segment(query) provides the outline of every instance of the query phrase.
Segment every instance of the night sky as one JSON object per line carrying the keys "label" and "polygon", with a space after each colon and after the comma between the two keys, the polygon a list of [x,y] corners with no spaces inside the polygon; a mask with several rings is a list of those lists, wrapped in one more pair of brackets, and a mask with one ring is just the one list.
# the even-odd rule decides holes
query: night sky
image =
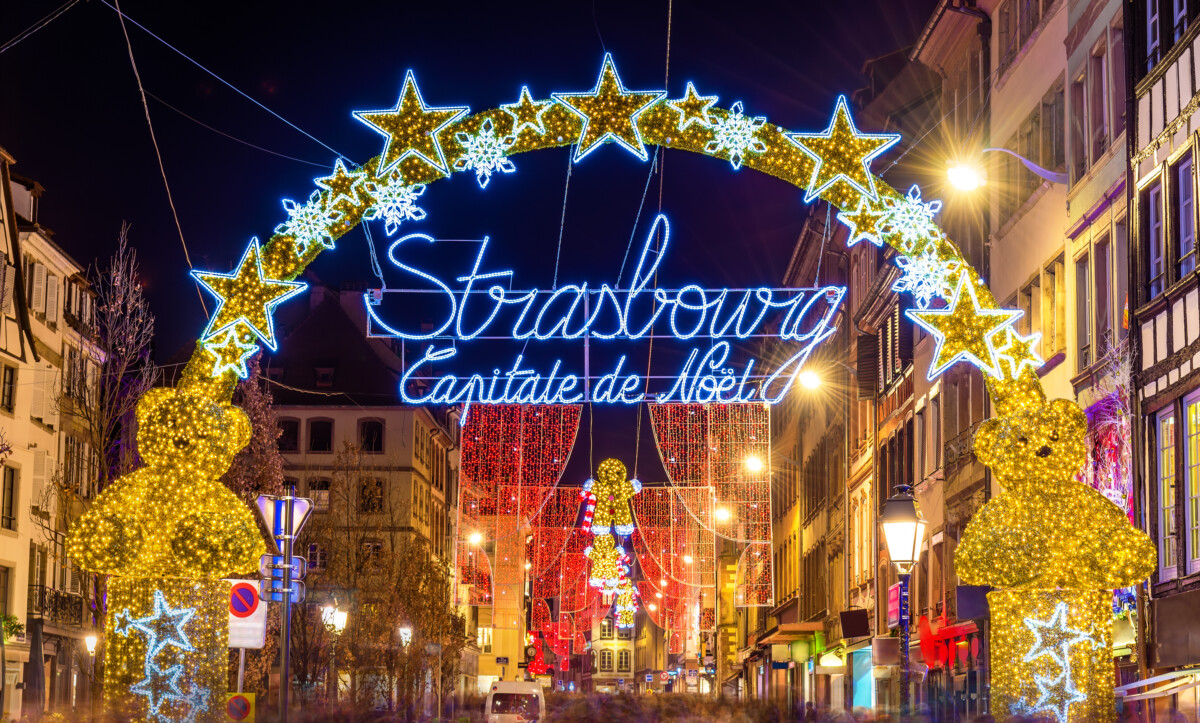
{"label": "night sky", "polygon": [[[335,150],[361,162],[380,152],[383,138],[350,117],[351,110],[392,107],[407,69],[413,69],[427,104],[470,106],[474,112],[515,101],[523,83],[540,99],[552,92],[591,90],[605,50],[612,53],[627,88],[663,88],[668,24],[668,3],[643,0],[552,3],[310,3],[257,1],[182,3],[124,0],[121,10],[166,41]],[[40,222],[54,231],[56,240],[86,266],[112,251],[121,221],[129,221],[158,324],[158,356],[168,358],[197,335],[205,322],[166,197],[118,17],[102,0],[82,0],[40,31],[0,55],[0,144],[19,161],[14,170],[45,185]],[[227,271],[237,261],[251,236],[267,239],[285,216],[281,198],[305,199],[336,155],[241,97],[131,23],[127,24],[166,170],[191,258],[197,268]],[[725,108],[741,99],[748,114],[794,130],[824,129],[838,95],[862,86],[862,62],[912,43],[932,11],[935,0],[870,0],[865,3],[815,1],[728,3],[677,1],[672,13],[668,94],[678,98],[689,80]],[[709,286],[777,285],[804,217],[801,191],[751,170],[736,172],[719,160],[672,150],[662,162],[662,209],[672,222],[671,276]],[[514,267],[519,284],[547,288],[553,275],[569,155],[566,148],[515,156],[516,173],[495,178],[482,192],[468,173],[432,185],[421,200],[429,218],[404,229],[446,238],[493,238],[488,257]],[[614,144],[595,150],[571,171],[558,280],[613,283],[632,232],[635,252],[659,204],[659,175],[652,179],[639,226],[633,228],[650,167]],[[365,235],[355,229],[315,263],[311,270],[326,283],[373,282]],[[61,4],[7,0],[0,11],[0,43],[7,42]],[[195,121],[256,146],[300,160],[278,157],[220,135]],[[380,255],[387,250],[381,223],[372,230]],[[469,270],[462,258],[443,260],[457,274]],[[635,414],[626,409],[611,423],[621,425]],[[596,450],[628,456],[628,449]]]}

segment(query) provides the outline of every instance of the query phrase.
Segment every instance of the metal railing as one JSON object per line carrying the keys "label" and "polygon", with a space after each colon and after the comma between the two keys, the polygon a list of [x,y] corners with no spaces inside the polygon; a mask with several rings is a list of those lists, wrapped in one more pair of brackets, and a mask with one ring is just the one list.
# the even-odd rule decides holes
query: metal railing
{"label": "metal railing", "polygon": [[55,624],[76,627],[82,627],[83,617],[83,598],[80,594],[69,593],[42,585],[29,585],[28,614],[32,616],[38,616]]}

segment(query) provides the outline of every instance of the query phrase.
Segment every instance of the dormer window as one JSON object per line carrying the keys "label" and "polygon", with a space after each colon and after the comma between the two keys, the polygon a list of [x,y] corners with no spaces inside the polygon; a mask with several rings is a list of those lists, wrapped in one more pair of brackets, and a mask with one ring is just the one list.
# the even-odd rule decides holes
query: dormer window
{"label": "dormer window", "polygon": [[334,372],[334,367],[315,367],[316,381],[317,388],[329,388],[333,386]]}

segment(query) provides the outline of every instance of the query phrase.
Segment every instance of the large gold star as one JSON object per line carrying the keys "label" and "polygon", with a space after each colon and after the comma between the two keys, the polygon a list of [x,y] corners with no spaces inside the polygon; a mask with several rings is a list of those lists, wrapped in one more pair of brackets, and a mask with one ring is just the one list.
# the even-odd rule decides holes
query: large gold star
{"label": "large gold star", "polygon": [[677,127],[681,132],[694,123],[706,128],[711,127],[711,121],[709,110],[718,100],[718,96],[700,96],[693,83],[688,81],[684,97],[676,100],[668,100],[666,104],[680,115]]}
{"label": "large gold star", "polygon": [[[907,310],[906,315],[915,323],[932,333],[936,340],[936,346],[928,377],[932,381],[953,363],[962,360],[969,361],[985,372],[997,377],[1002,377],[991,336],[1005,329],[1023,313],[1019,310],[981,309],[970,273],[962,271],[947,308],[940,310]],[[971,303],[960,303],[964,288]]]}
{"label": "large gold star", "polygon": [[631,91],[625,88],[615,68],[611,55],[606,53],[596,85],[591,91],[576,93],[551,93],[552,97],[584,120],[583,126],[574,159],[576,163],[603,142],[615,141],[645,162],[648,158],[637,123],[639,116],[652,105],[666,95],[664,91]]}
{"label": "large gold star", "polygon": [[419,158],[445,175],[450,173],[437,134],[469,111],[467,106],[435,107],[425,105],[413,73],[410,69],[406,74],[400,97],[393,108],[373,111],[354,111],[354,117],[386,137],[387,141],[381,155],[376,175],[382,178],[398,163],[411,155]]}
{"label": "large gold star", "polygon": [[872,203],[870,199],[863,197],[860,201],[858,208],[852,212],[841,211],[838,215],[837,219],[850,228],[850,234],[846,246],[852,246],[861,240],[867,240],[877,246],[882,246],[884,242],[882,232],[879,227],[881,219],[887,214],[887,209]]}
{"label": "large gold star", "polygon": [[193,271],[191,275],[218,299],[219,303],[202,337],[202,341],[209,341],[222,332],[232,328],[239,323],[244,324],[273,351],[276,347],[272,315],[274,306],[304,290],[307,285],[302,282],[291,282],[265,278],[263,274],[259,242],[257,238],[253,238],[242,258],[236,271],[226,274],[211,272]]}
{"label": "large gold star", "polygon": [[513,125],[509,135],[518,137],[525,128],[532,129],[537,136],[545,135],[546,129],[542,117],[549,108],[553,106],[553,101],[534,101],[527,86],[522,86],[518,100],[513,103],[500,105],[501,109],[513,118]]}
{"label": "large gold star", "polygon": [[839,180],[847,183],[863,195],[872,199],[877,198],[869,165],[870,161],[900,140],[900,134],[866,134],[858,132],[850,115],[845,97],[839,96],[830,125],[821,133],[787,133],[788,139],[816,162],[805,196],[805,202],[809,202]]}
{"label": "large gold star", "polygon": [[315,178],[315,184],[329,192],[329,208],[341,203],[346,203],[353,207],[359,205],[360,201],[359,194],[365,190],[363,186],[366,176],[365,171],[347,171],[342,159],[337,158],[332,175]]}
{"label": "large gold star", "polygon": [[249,375],[246,362],[260,348],[254,343],[242,343],[239,339],[238,329],[234,326],[227,329],[221,337],[201,345],[215,360],[212,376],[216,378],[220,377],[227,371],[233,371],[241,378],[245,379]]}
{"label": "large gold star", "polygon": [[1036,349],[1041,337],[1041,333],[1034,333],[1026,337],[1022,336],[1010,326],[1005,328],[1006,334],[1006,342],[1002,345],[995,345],[996,356],[1002,372],[1006,361],[1011,372],[1009,376],[1013,379],[1019,377],[1024,367],[1028,366],[1035,374],[1044,362],[1037,353]]}

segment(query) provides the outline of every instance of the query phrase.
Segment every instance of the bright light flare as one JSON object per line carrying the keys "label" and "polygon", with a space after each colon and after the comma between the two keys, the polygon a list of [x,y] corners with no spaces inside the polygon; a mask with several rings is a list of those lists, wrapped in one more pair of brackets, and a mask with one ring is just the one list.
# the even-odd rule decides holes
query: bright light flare
{"label": "bright light flare", "polygon": [[715,509],[714,514],[715,519],[720,522],[725,522],[729,521],[731,514],[729,509],[724,507],[719,507]]}
{"label": "bright light flare", "polygon": [[752,473],[758,473],[764,470],[764,464],[762,459],[756,455],[751,455],[745,459],[745,465],[748,471]]}
{"label": "bright light flare", "polygon": [[692,556],[686,553],[683,557],[684,562],[687,564],[691,564],[695,561],[694,560]]}
{"label": "bright light flare", "polygon": [[818,388],[821,384],[821,378],[815,371],[809,370],[803,370],[798,376],[798,380],[802,387],[811,390]]}
{"label": "bright light flare", "polygon": [[469,540],[470,544],[478,546],[483,540],[481,533],[477,532],[470,533]]}
{"label": "bright light flare", "polygon": [[950,184],[956,189],[962,191],[973,191],[985,183],[981,172],[974,166],[962,163],[957,163],[948,169],[947,173]]}

